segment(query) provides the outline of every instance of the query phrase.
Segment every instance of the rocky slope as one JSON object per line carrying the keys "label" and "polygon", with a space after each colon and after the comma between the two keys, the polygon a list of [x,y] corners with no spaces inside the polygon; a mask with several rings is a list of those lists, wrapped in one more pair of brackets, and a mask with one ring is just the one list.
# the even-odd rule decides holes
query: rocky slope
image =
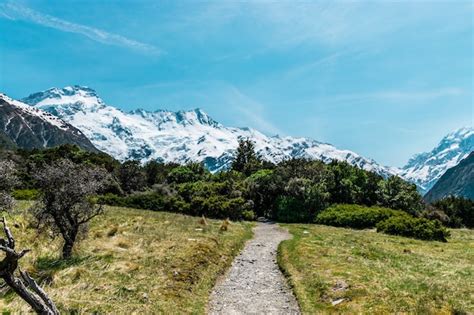
{"label": "rocky slope", "polygon": [[472,152],[456,166],[447,170],[425,196],[424,199],[429,202],[432,202],[441,199],[450,195],[459,196],[474,200],[474,152]]}
{"label": "rocky slope", "polygon": [[81,131],[51,114],[18,101],[12,99],[4,94],[0,93],[0,147],[11,149],[17,147],[27,149],[52,147],[66,143],[75,144],[86,150],[97,151],[94,146]]}
{"label": "rocky slope", "polygon": [[129,112],[125,112],[107,104],[90,88],[79,86],[71,86],[60,89],[54,88],[27,96],[22,101],[36,108],[46,111],[80,129],[92,142],[97,148],[121,160],[130,159],[139,159],[143,161],[154,159],[171,162],[185,163],[192,161],[203,161],[211,171],[217,171],[229,166],[239,139],[250,138],[255,142],[257,151],[264,159],[275,162],[294,157],[302,157],[326,161],[343,160],[367,170],[373,171],[385,176],[395,174],[396,170],[377,164],[374,160],[363,157],[351,151],[339,149],[331,145],[306,138],[282,137],[269,137],[254,129],[226,127],[214,120],[200,109],[176,112],[161,110],[151,112],[139,109]]}
{"label": "rocky slope", "polygon": [[418,185],[422,192],[426,192],[432,188],[437,181],[448,169],[457,165],[462,160],[468,156],[474,149],[474,127],[466,127],[455,131],[445,136],[435,148],[429,152],[418,154],[411,158],[401,171],[400,176]]}

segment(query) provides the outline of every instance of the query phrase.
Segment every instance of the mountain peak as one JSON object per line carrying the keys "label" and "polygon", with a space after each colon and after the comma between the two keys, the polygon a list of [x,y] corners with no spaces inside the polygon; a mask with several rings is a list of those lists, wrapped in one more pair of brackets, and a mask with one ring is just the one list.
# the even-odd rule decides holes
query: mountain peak
{"label": "mountain peak", "polygon": [[443,140],[454,141],[462,140],[474,134],[474,127],[465,126],[465,127],[460,128],[450,133],[446,136],[443,139]]}
{"label": "mountain peak", "polygon": [[458,164],[463,159],[468,156],[470,152],[474,151],[474,128],[470,127],[463,127],[447,134],[438,144],[435,148],[428,152],[417,154],[411,158],[402,170],[402,176],[418,185],[424,191],[428,191],[440,177],[444,174],[446,170]]}
{"label": "mountain peak", "polygon": [[79,108],[86,109],[92,109],[97,107],[101,107],[105,105],[103,101],[94,90],[86,86],[75,85],[62,88],[53,87],[44,91],[32,94],[21,101],[32,106],[43,108],[45,107],[58,106],[73,105]]}

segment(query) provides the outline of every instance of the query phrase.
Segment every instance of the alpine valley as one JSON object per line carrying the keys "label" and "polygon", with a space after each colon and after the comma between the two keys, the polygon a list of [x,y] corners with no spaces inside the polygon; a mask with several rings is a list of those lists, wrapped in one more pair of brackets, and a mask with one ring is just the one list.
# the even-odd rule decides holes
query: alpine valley
{"label": "alpine valley", "polygon": [[192,161],[204,162],[208,169],[215,172],[229,167],[239,140],[248,138],[254,141],[259,155],[270,162],[276,162],[295,157],[321,160],[327,162],[334,160],[345,161],[366,170],[373,171],[383,176],[398,175],[416,184],[423,193],[427,192],[448,169],[456,165],[474,150],[474,127],[462,128],[447,135],[432,151],[415,155],[403,168],[382,166],[372,159],[364,157],[354,152],[337,148],[332,145],[307,138],[268,136],[254,129],[227,127],[214,120],[203,111],[199,109],[175,112],[166,110],[148,111],[141,109],[125,112],[105,103],[92,88],[81,86],[70,86],[63,88],[53,88],[30,95],[17,103],[31,105],[36,111],[31,112],[42,114],[48,113],[56,118],[55,125],[59,122],[65,126],[73,126],[86,136],[96,148],[111,155],[119,160],[138,159],[144,162],[153,159],[165,162],[187,163]]}

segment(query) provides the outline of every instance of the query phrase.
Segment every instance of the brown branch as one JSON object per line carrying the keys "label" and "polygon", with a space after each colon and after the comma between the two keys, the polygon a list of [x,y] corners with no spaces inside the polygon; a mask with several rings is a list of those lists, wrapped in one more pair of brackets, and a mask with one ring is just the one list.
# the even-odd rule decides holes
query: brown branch
{"label": "brown branch", "polygon": [[45,304],[49,307],[53,314],[59,314],[59,312],[54,303],[48,296],[45,292],[36,282],[27,272],[20,271],[20,274],[23,279],[34,292],[43,300]]}
{"label": "brown branch", "polygon": [[[16,252],[14,248],[15,246],[15,241],[4,217],[0,220],[3,224],[3,228],[8,240],[0,239],[0,250],[5,252],[6,254],[2,261],[0,261],[0,276],[10,288],[20,296],[23,300],[29,304],[36,313],[50,315],[59,315],[59,312],[53,302],[31,277],[25,272],[20,272],[23,281],[19,278],[15,277],[15,272],[18,267],[18,262],[24,255],[30,251],[29,249],[22,250],[21,252]],[[28,289],[24,282],[30,286],[31,290]]]}
{"label": "brown branch", "polygon": [[16,248],[15,247],[15,242],[12,234],[9,228],[8,227],[5,217],[2,217],[1,221],[3,224],[4,231],[8,241],[8,247],[10,247],[12,249]]}

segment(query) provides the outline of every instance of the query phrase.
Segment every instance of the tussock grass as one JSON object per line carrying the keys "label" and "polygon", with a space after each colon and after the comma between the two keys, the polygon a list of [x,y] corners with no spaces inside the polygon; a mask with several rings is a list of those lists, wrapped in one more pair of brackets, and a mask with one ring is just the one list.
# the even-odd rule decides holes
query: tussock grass
{"label": "tussock grass", "polygon": [[[250,223],[232,223],[226,232],[220,231],[222,221],[207,219],[207,226],[202,226],[199,222],[200,218],[167,213],[112,207],[108,207],[105,215],[96,218],[92,221],[89,236],[78,244],[74,257],[66,261],[59,259],[61,240],[53,240],[43,235],[38,236],[33,228],[29,226],[24,211],[29,204],[22,202],[9,220],[16,223],[12,228],[19,249],[26,247],[33,249],[21,261],[21,268],[29,271],[43,286],[57,304],[61,312],[68,313],[88,314],[95,313],[119,314],[184,313],[201,314],[205,312],[209,294],[217,277],[225,271],[244,244],[252,235]],[[0,298],[0,310],[6,313],[26,313],[30,308],[12,292],[5,292]]]}
{"label": "tussock grass", "polygon": [[[294,235],[293,239],[280,244],[278,261],[282,269],[289,277],[303,312],[307,314],[324,313],[365,313],[372,314],[401,313],[436,314],[453,314],[474,313],[474,230],[451,230],[452,236],[447,243],[416,240],[402,237],[379,234],[372,230],[355,230],[317,225],[284,225]],[[331,305],[340,299],[344,299],[340,304]]]}

